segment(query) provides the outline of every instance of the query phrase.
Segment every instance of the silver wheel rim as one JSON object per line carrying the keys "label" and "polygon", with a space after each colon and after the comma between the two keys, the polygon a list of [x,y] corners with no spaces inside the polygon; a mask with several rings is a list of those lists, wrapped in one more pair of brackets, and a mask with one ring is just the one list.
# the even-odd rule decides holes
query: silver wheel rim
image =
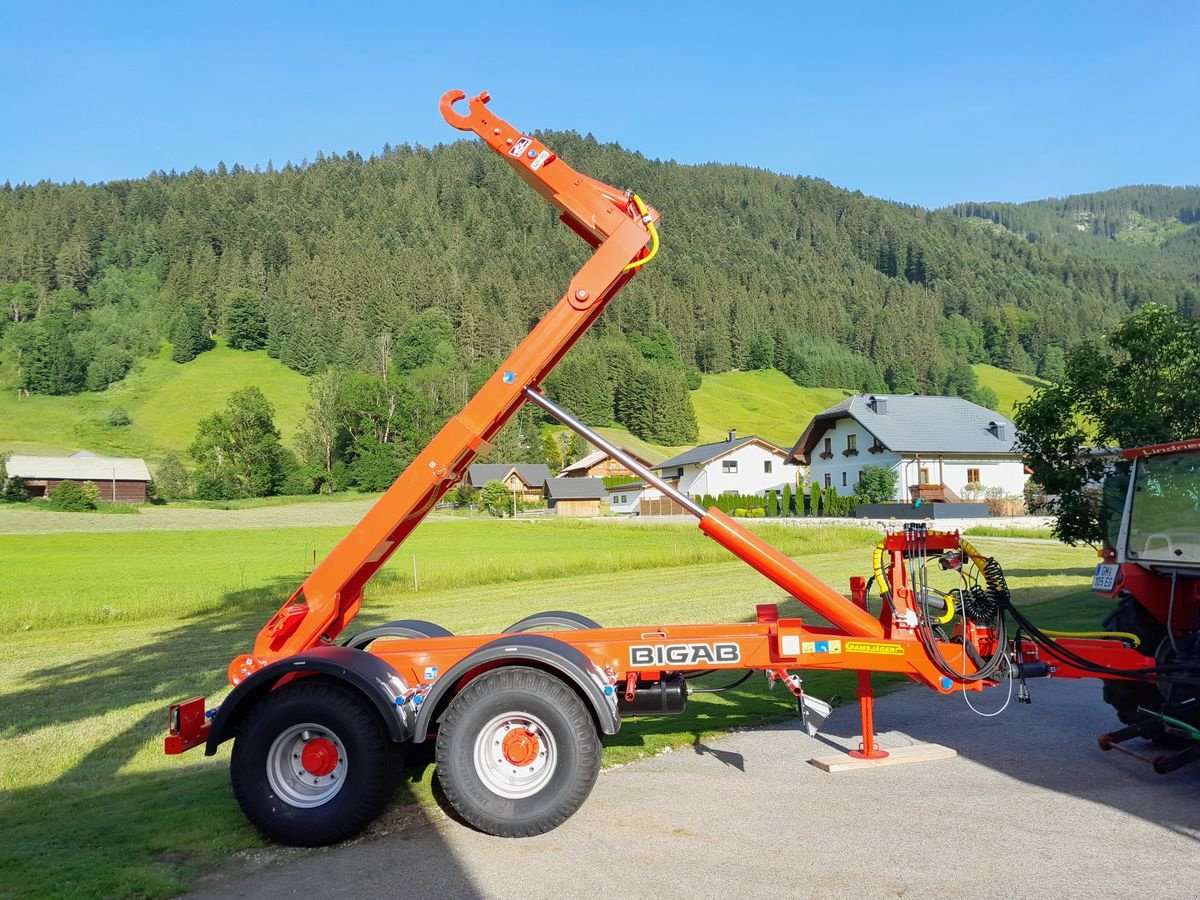
{"label": "silver wheel rim", "polygon": [[[312,723],[304,723],[288,728],[277,737],[268,751],[266,763],[268,781],[275,795],[288,804],[301,808],[312,808],[327,803],[341,790],[346,778],[348,767],[345,747],[337,735],[325,727]],[[318,738],[327,741],[337,750],[337,762],[329,773],[316,776],[303,766],[302,755],[305,747]]]}
{"label": "silver wheel rim", "polygon": [[[558,756],[553,735],[539,718],[526,712],[509,712],[494,717],[478,732],[474,749],[474,761],[477,774],[485,786],[497,795],[509,799],[522,799],[532,796],[544,788],[556,771]],[[526,764],[514,763],[505,753],[505,740],[517,729],[523,729],[537,738],[537,754]]]}

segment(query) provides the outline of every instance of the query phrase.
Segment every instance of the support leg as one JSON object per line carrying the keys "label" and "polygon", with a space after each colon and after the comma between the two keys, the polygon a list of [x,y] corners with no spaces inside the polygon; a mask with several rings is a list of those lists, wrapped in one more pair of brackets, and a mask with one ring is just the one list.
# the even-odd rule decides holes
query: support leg
{"label": "support leg", "polygon": [[858,671],[858,685],[856,694],[859,699],[862,724],[862,742],[859,749],[850,751],[849,756],[858,759],[885,759],[889,754],[885,751],[876,747],[873,718],[873,704],[874,698],[870,673],[865,671]]}

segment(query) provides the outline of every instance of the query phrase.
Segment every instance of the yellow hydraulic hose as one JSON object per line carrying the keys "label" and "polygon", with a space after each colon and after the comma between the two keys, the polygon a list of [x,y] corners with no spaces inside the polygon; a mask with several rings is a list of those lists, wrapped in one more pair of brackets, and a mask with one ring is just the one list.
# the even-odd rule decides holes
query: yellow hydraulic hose
{"label": "yellow hydraulic hose", "polygon": [[1141,640],[1136,634],[1125,632],[1094,631],[1074,632],[1047,630],[1043,629],[1042,633],[1048,636],[1056,638],[1067,637],[1109,639],[1118,639],[1130,641],[1135,649],[1140,646]]}
{"label": "yellow hydraulic hose", "polygon": [[636,270],[652,260],[656,255],[659,249],[660,241],[656,228],[645,204],[638,195],[634,194],[632,198],[651,236],[651,247],[647,256],[633,261],[624,267],[624,271]]}
{"label": "yellow hydraulic hose", "polygon": [[[885,548],[885,541],[881,540],[874,548],[872,562],[874,579],[882,596],[886,596],[890,591],[890,587],[883,569],[883,564]],[[953,619],[956,611],[951,594],[939,592],[946,604],[946,610],[942,615],[934,620],[938,625],[945,624]]]}

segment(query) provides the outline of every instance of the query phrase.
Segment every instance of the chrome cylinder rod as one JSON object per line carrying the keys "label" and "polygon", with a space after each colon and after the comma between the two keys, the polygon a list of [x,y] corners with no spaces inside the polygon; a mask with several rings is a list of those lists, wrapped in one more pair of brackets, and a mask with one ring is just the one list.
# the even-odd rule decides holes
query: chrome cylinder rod
{"label": "chrome cylinder rod", "polygon": [[706,518],[707,512],[687,496],[656,475],[623,450],[610,442],[531,387],[526,387],[523,392],[526,398],[593,445],[616,459],[649,484],[677,503],[699,519]]}

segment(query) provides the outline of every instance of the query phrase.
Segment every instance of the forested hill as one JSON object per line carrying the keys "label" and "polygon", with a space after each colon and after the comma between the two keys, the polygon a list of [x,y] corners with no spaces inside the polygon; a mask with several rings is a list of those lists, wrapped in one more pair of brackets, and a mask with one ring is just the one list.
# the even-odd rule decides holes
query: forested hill
{"label": "forested hill", "polygon": [[[480,143],[462,142],[434,148],[388,147],[368,160],[354,152],[259,172],[235,166],[91,186],[43,184],[0,188],[0,290],[8,360],[5,377],[37,393],[103,388],[171,336],[182,360],[205,348],[209,331],[226,333],[232,346],[261,346],[307,375],[334,364],[371,369],[418,313],[435,307],[448,315],[455,345],[448,350],[467,371],[508,350],[557,298],[588,251],[545,204]],[[1197,315],[1200,287],[1181,278],[1082,253],[1064,241],[1031,241],[975,219],[882,202],[817,181],[727,165],[682,166],[568,133],[546,133],[542,138],[577,169],[616,185],[633,187],[663,213],[663,250],[605,314],[598,331],[691,370],[778,367],[802,384],[969,393],[973,384],[969,363],[987,363],[1027,374],[1058,365],[1062,348],[1099,333],[1131,307],[1152,300]]]}
{"label": "forested hill", "polygon": [[1200,283],[1200,187],[1170,187],[1154,185],[1136,185],[1100,192],[1015,204],[989,203],[961,203],[948,208],[956,216],[985,219],[1035,244],[1055,243],[1102,260]]}

